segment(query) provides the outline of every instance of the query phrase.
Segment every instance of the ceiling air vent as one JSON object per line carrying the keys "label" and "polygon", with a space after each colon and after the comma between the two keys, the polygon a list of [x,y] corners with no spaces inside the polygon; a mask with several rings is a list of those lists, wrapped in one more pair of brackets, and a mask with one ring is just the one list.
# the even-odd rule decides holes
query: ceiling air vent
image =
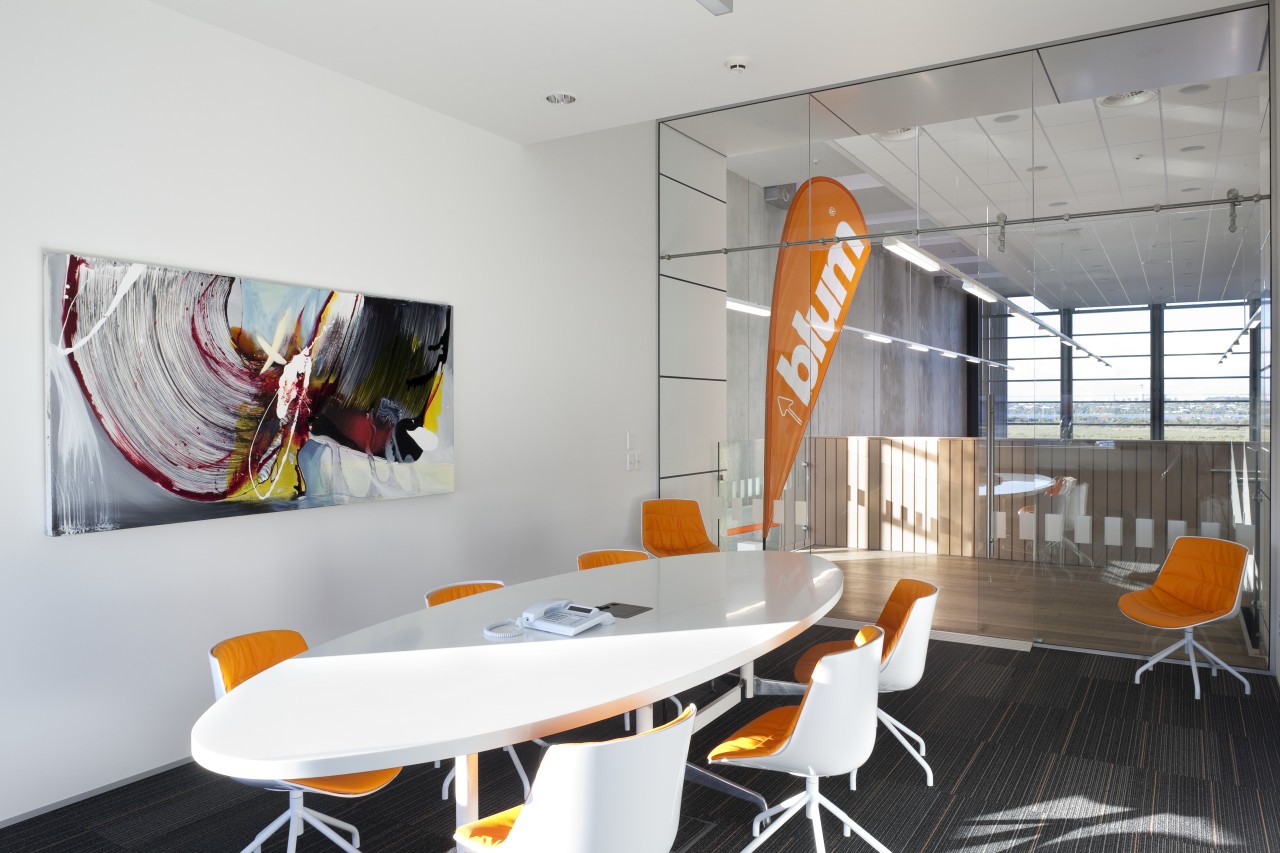
{"label": "ceiling air vent", "polygon": [[1099,99],[1098,102],[1101,107],[1117,108],[1134,106],[1148,102],[1156,97],[1156,92],[1151,90],[1135,90],[1126,93],[1110,95]]}

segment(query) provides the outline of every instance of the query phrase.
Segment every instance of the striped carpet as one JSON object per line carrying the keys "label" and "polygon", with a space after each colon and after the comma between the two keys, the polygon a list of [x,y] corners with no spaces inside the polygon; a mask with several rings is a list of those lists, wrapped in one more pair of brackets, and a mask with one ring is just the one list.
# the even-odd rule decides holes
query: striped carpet
{"label": "striped carpet", "polygon": [[[1280,692],[1273,677],[1251,676],[1254,693],[1248,697],[1230,676],[1208,679],[1203,700],[1192,699],[1189,668],[1160,664],[1134,686],[1135,661],[1052,650],[1017,651],[934,641],[923,682],[910,692],[883,697],[887,711],[925,737],[936,783],[926,788],[922,771],[884,730],[852,793],[845,778],[824,779],[822,791],[896,853],[923,851],[1124,851],[1130,853],[1230,850],[1280,853]],[[257,791],[187,765],[0,830],[0,853],[104,853],[169,851],[235,853],[286,806],[284,794]],[[314,797],[311,806],[358,825],[367,851],[443,851],[451,845],[453,807],[439,798],[445,769],[410,767],[391,787],[369,798],[348,801]],[[739,850],[750,841],[750,805],[689,784],[676,851],[704,853]],[[519,802],[519,783],[505,753],[497,751],[481,756],[482,811],[496,811]],[[700,756],[751,717],[787,700],[766,697],[742,704],[695,736],[693,756]],[[761,676],[787,678],[795,658],[814,642],[848,635],[844,629],[817,627],[756,664]],[[719,768],[719,772],[760,792],[772,803],[801,789],[800,779],[761,771]],[[810,851],[815,844],[801,815],[766,844],[765,851]],[[832,851],[870,850],[861,840],[844,838],[834,818],[826,817],[827,846]],[[335,849],[312,830],[299,839],[302,853]],[[536,746],[520,745],[519,752],[531,773],[540,755]],[[617,736],[619,725],[608,720],[583,735]],[[284,851],[282,835],[263,850]],[[610,839],[601,839],[600,853],[611,850]]]}

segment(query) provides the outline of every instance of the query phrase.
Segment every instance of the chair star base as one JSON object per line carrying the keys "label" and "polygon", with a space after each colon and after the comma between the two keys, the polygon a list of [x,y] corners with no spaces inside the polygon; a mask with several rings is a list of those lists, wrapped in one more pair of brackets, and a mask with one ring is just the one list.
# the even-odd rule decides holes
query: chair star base
{"label": "chair star base", "polygon": [[1135,672],[1135,684],[1139,684],[1141,675],[1146,671],[1153,668],[1156,664],[1178,650],[1184,650],[1189,660],[1193,678],[1194,696],[1197,699],[1201,698],[1200,684],[1198,674],[1199,665],[1196,660],[1195,650],[1199,649],[1208,661],[1211,669],[1211,676],[1216,677],[1219,668],[1228,672],[1243,684],[1246,695],[1251,695],[1251,686],[1245,677],[1200,643],[1194,639],[1192,628],[1186,628],[1182,639],[1154,655]]}
{"label": "chair star base", "polygon": [[[264,829],[241,853],[262,853],[262,844],[288,822],[290,835],[288,845],[289,853],[296,851],[297,839],[305,829],[304,822],[309,823],[340,848],[348,853],[360,853],[359,849],[360,839],[358,830],[354,826],[304,806],[302,791],[290,791],[290,807]],[[330,828],[332,826],[352,835],[352,841],[349,843]]]}
{"label": "chair star base", "polygon": [[[928,786],[933,786],[933,774],[930,766],[924,759],[926,749],[924,739],[891,716],[881,708],[877,708],[877,717],[925,771]],[[914,740],[918,746],[914,745],[906,740],[908,736]],[[854,780],[852,774],[849,785],[853,790]]]}
{"label": "chair star base", "polygon": [[[757,815],[753,822],[753,834],[757,837],[740,853],[750,853],[760,848],[779,828],[803,809],[813,825],[816,853],[825,853],[826,848],[821,823],[820,808],[825,808],[843,823],[845,837],[855,833],[880,853],[892,853],[889,849],[868,832],[831,801],[819,792],[819,777],[805,777],[806,786],[804,791]],[[761,826],[780,813],[781,817],[761,832]]]}

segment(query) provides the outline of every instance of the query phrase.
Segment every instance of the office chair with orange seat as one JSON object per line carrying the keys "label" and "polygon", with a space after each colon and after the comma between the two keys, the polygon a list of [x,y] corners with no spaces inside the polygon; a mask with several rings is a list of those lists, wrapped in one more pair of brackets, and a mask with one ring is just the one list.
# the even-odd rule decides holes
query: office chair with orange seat
{"label": "office chair with orange seat", "polygon": [[642,544],[646,551],[656,557],[663,557],[718,552],[719,548],[709,540],[697,501],[678,499],[657,499],[645,501],[642,505]]}
{"label": "office chair with orange seat", "polygon": [[[922,678],[925,667],[929,638],[937,601],[938,587],[925,581],[903,578],[897,582],[876,623],[884,635],[878,691],[882,693],[898,692],[914,687]],[[853,648],[857,641],[856,635],[853,639],[821,643],[810,648],[798,660],[794,672],[797,683],[780,682],[756,679],[756,694],[793,695],[804,691],[803,684],[810,680],[818,662],[826,655]],[[927,785],[933,786],[932,769],[925,760],[926,747],[923,738],[878,706],[877,717],[925,771]],[[855,779],[851,774],[850,785],[854,787]],[[908,736],[915,741],[915,745],[907,741]]]}
{"label": "office chair with orange seat", "polygon": [[[428,608],[444,604],[474,595],[505,587],[504,581],[499,580],[459,581],[435,587],[424,594],[425,604]],[[510,757],[521,781],[525,796],[529,796],[530,784],[526,772],[513,746],[507,745],[502,748]],[[454,779],[457,768],[451,768],[442,784],[442,799],[448,800],[449,796],[448,790]],[[436,762],[437,768],[441,764]]]}
{"label": "office chair with orange seat", "polygon": [[[754,840],[741,853],[750,853],[760,847],[784,824],[803,809],[812,822],[817,850],[825,850],[820,810],[825,807],[844,824],[844,835],[855,832],[880,853],[891,852],[818,790],[820,777],[854,773],[870,756],[875,744],[880,663],[884,633],[874,625],[862,628],[846,648],[818,659],[800,705],[783,706],[769,711],[749,723],[711,751],[708,758],[713,763],[779,771],[805,778],[805,790],[758,814],[753,823]],[[761,825],[781,812],[782,817],[761,833]]]}
{"label": "office chair with orange seat", "polygon": [[[346,798],[365,796],[383,788],[399,775],[401,767],[367,772],[288,780],[236,780],[252,787],[289,792],[289,808],[259,833],[241,853],[260,852],[264,842],[288,822],[290,835],[288,849],[292,852],[307,823],[347,853],[359,853],[359,831],[352,825],[316,811],[304,805],[303,793],[317,793]],[[254,675],[307,650],[307,643],[298,632],[290,630],[270,630],[236,636],[214,645],[209,654],[216,700],[220,700],[229,692]],[[330,827],[350,833],[352,839],[350,844]]]}
{"label": "office chair with orange seat", "polygon": [[1251,693],[1250,683],[1241,674],[1193,638],[1194,627],[1234,617],[1239,611],[1244,572],[1249,560],[1249,549],[1237,543],[1208,537],[1182,536],[1176,539],[1152,586],[1122,595],[1118,601],[1118,607],[1124,615],[1141,624],[1158,629],[1183,631],[1182,639],[1151,657],[1135,674],[1135,684],[1140,683],[1141,674],[1177,650],[1184,649],[1191,666],[1195,699],[1201,698],[1195,650],[1199,649],[1210,662],[1212,675],[1216,677],[1218,667],[1228,671],[1244,685],[1246,696]]}
{"label": "office chair with orange seat", "polygon": [[539,767],[532,793],[524,805],[457,827],[454,837],[462,851],[500,849],[506,853],[600,853],[669,853],[678,830],[686,758],[693,729],[695,709],[691,704],[670,723],[633,736],[600,742],[551,745]]}
{"label": "office chair with orange seat", "polygon": [[579,570],[587,570],[630,562],[642,561],[650,558],[648,552],[623,549],[606,549],[584,552],[577,557],[577,563]]}

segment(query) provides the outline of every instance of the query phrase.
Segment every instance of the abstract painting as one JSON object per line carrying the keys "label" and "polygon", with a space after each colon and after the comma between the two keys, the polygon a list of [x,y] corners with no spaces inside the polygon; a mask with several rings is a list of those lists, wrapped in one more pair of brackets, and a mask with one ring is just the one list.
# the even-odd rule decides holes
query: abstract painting
{"label": "abstract painting", "polygon": [[454,481],[453,438],[452,309],[448,305],[392,299],[67,253],[44,254],[48,301],[47,392],[47,533],[60,535],[225,516],[452,492]]}

